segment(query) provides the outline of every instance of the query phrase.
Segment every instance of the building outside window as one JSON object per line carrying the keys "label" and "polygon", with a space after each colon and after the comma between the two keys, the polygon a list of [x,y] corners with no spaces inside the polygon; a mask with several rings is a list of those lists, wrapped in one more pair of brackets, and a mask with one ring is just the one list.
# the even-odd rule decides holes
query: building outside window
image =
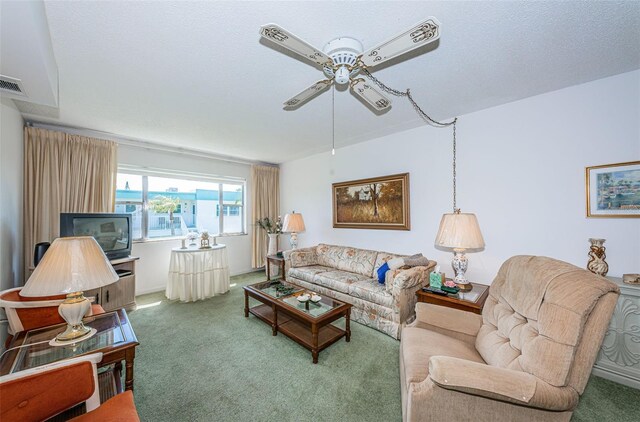
{"label": "building outside window", "polygon": [[169,237],[184,237],[188,232],[208,230],[212,235],[237,234],[246,234],[244,198],[245,183],[241,181],[229,181],[217,182],[206,180],[197,180],[161,177],[120,172],[117,176],[116,205],[116,212],[124,212],[132,214],[132,235],[135,240]]}

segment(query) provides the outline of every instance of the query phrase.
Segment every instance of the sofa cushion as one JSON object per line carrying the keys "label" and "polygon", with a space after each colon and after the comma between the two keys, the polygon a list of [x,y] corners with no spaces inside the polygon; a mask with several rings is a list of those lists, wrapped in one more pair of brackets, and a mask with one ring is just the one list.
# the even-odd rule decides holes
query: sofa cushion
{"label": "sofa cushion", "polygon": [[324,272],[315,275],[312,282],[318,285],[324,286],[337,291],[349,294],[349,286],[356,282],[370,279],[366,276],[346,271],[336,270]]}
{"label": "sofa cushion", "polygon": [[384,264],[391,260],[395,258],[404,258],[405,256],[406,255],[391,254],[393,253],[383,252],[378,252],[376,257],[375,259],[374,268],[374,272],[372,272],[372,277],[376,277],[378,269]]}
{"label": "sofa cushion", "polygon": [[[353,315],[354,309],[359,309],[367,315],[367,319],[372,320],[379,319],[383,319],[398,325],[399,321],[399,314],[393,311],[393,309],[340,292],[320,285],[309,283],[303,280],[296,280],[295,284],[307,290],[317,293],[322,296],[333,298],[353,305],[351,321],[355,321]],[[364,324],[369,326],[371,324]]]}
{"label": "sofa cushion", "polygon": [[313,279],[317,274],[322,273],[333,270],[332,268],[316,265],[312,265],[314,266],[309,266],[292,268],[289,270],[288,275],[293,277],[313,283]]}
{"label": "sofa cushion", "polygon": [[393,295],[387,291],[385,285],[380,283],[373,279],[369,279],[367,280],[362,280],[354,283],[349,286],[349,294],[354,297],[378,304],[390,308],[393,306]]}
{"label": "sofa cushion", "polygon": [[377,271],[377,275],[378,281],[381,285],[385,283],[385,279],[386,273],[390,270],[389,265],[385,262]]}
{"label": "sofa cushion", "polygon": [[341,270],[359,274],[370,277],[373,277],[372,273],[377,254],[377,252],[373,251],[348,247],[320,244],[317,249],[317,263],[320,265],[331,267]]}
{"label": "sofa cushion", "polygon": [[421,382],[427,378],[428,374],[429,361],[432,356],[446,356],[458,358],[480,363],[486,363],[472,345],[437,332],[416,327],[405,327],[402,331],[402,339],[400,352],[402,361],[404,362],[405,380],[407,386],[412,383]]}

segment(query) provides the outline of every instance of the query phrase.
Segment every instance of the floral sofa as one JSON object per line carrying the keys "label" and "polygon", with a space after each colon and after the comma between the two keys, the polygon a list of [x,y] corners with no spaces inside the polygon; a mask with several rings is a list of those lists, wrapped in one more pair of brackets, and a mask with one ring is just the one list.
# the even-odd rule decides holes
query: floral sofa
{"label": "floral sofa", "polygon": [[429,260],[429,266],[420,266],[407,269],[390,270],[386,273],[385,284],[378,283],[377,271],[387,260],[404,256],[390,253],[323,244],[312,247],[287,251],[284,253],[286,277],[287,281],[319,294],[331,297],[352,304],[351,320],[366,325],[399,340],[403,326],[413,321],[415,317],[416,291],[429,283],[429,274],[437,263]]}

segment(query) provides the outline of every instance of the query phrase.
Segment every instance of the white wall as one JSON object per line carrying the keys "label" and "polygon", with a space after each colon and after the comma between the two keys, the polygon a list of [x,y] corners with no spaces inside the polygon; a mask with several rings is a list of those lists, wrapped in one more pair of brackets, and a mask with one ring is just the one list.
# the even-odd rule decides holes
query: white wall
{"label": "white wall", "polygon": [[[640,271],[640,219],[598,219],[585,217],[585,166],[640,160],[640,71],[634,71],[461,116],[458,125],[458,206],[464,212],[476,212],[486,243],[485,251],[469,255],[469,279],[490,284],[503,260],[517,254],[547,255],[585,268],[590,237],[605,237],[610,276]],[[452,255],[435,249],[433,245],[441,216],[452,209],[452,129],[439,129],[427,126],[338,149],[335,156],[324,153],[285,163],[281,167],[281,202],[283,213],[293,209],[303,214],[307,231],[299,235],[299,247],[325,242],[406,254],[420,252],[440,263],[450,277],[453,273],[450,264]],[[411,231],[332,229],[331,183],[404,172],[410,172],[411,202]],[[435,112],[436,105],[422,105]]]}
{"label": "white wall", "polygon": [[[205,174],[243,178],[247,181],[246,200],[245,206],[247,211],[247,232],[252,231],[251,218],[249,214],[251,207],[250,165],[172,153],[151,149],[120,145],[118,149],[118,160],[120,164],[178,171],[184,171]],[[170,240],[156,240],[138,243],[134,243],[131,254],[140,258],[136,265],[136,294],[142,294],[166,289],[171,248],[180,246],[180,240],[172,239]],[[244,273],[251,271],[251,235],[218,237],[217,242],[227,245],[229,258],[230,270],[232,275]]]}
{"label": "white wall", "polygon": [[[22,170],[23,156],[23,119],[11,99],[2,98],[0,108],[0,197],[2,201],[0,208],[0,291],[23,285],[22,257],[23,253],[22,230],[22,186],[23,174]],[[0,326],[0,344],[4,344],[7,337],[7,325],[4,321]],[[4,313],[0,308],[0,320],[6,319]]]}
{"label": "white wall", "polygon": [[22,220],[23,140],[23,119],[11,99],[1,98],[0,119],[0,198],[2,198],[2,206],[0,206],[0,290],[16,287],[23,284],[22,275]]}

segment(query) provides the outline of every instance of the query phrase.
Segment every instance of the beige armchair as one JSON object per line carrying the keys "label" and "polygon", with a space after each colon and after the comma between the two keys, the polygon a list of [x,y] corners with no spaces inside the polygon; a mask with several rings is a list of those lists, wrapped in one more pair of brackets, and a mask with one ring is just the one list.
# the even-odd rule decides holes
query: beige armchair
{"label": "beige armchair", "polygon": [[545,257],[517,256],[509,259],[501,267],[492,285],[481,316],[453,309],[422,303],[416,304],[416,321],[403,330],[400,351],[402,409],[404,421],[569,421],[587,382],[619,294],[617,286],[604,278],[564,262]]}

